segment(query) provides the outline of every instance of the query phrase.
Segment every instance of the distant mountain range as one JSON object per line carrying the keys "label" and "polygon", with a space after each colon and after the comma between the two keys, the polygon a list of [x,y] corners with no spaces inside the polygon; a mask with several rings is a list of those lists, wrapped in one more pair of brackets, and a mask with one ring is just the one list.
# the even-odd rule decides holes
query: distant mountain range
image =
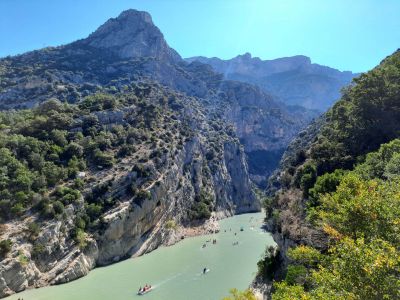
{"label": "distant mountain range", "polygon": [[263,90],[288,105],[300,105],[309,109],[315,109],[321,111],[327,110],[334,102],[340,98],[340,89],[344,86],[348,85],[354,77],[358,75],[349,71],[342,72],[332,68],[312,63],[310,58],[305,56],[300,55],[291,57],[286,57],[270,60],[262,60],[257,57],[252,57],[250,53],[246,53],[227,60],[223,60],[215,57],[210,58],[199,56],[185,59],[189,62],[197,61],[211,65],[215,71],[223,74],[226,79],[242,81],[257,85]]}

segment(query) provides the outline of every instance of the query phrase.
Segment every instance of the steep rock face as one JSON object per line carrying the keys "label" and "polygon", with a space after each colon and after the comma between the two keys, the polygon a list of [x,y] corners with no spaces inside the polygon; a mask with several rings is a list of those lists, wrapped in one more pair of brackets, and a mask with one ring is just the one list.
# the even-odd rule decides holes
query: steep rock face
{"label": "steep rock face", "polygon": [[324,111],[340,98],[340,89],[348,84],[357,74],[348,71],[342,72],[332,68],[316,64],[312,64],[310,58],[301,55],[270,60],[262,60],[257,57],[251,57],[251,53],[247,53],[228,60],[222,60],[218,58],[194,57],[185,59],[190,62],[197,61],[211,65],[215,71],[222,73],[226,79],[242,81],[258,85],[265,91],[275,96],[281,101],[289,105],[300,105],[309,109],[315,109],[320,111]]}
{"label": "steep rock face", "polygon": [[151,57],[164,61],[177,62],[181,60],[179,54],[168,46],[161,32],[153,23],[150,15],[146,12],[138,11],[132,9],[123,12],[116,18],[111,19],[101,26],[85,40],[81,41],[82,44],[89,45],[96,48],[108,50],[116,54],[123,59]]}
{"label": "steep rock face", "polygon": [[[125,202],[104,215],[105,225],[104,232],[88,239],[86,248],[81,249],[69,238],[67,233],[72,229],[74,208],[69,206],[70,222],[61,226],[61,222],[50,222],[42,232],[40,240],[47,249],[37,257],[31,258],[32,246],[22,240],[7,259],[2,261],[0,267],[0,296],[5,296],[28,288],[68,282],[86,275],[95,267],[109,264],[134,255],[139,255],[153,250],[167,241],[174,232],[164,226],[167,220],[172,220],[181,225],[189,225],[187,219],[187,212],[193,203],[197,188],[206,188],[215,201],[217,216],[224,217],[239,213],[260,211],[261,207],[250,187],[250,181],[246,171],[246,167],[243,153],[236,143],[226,143],[224,149],[224,159],[212,177],[201,176],[196,178],[197,172],[204,173],[201,159],[199,166],[195,165],[199,158],[191,155],[187,156],[186,150],[181,152],[155,184],[150,185],[147,189],[151,194],[151,198],[145,201],[139,206],[129,202]],[[196,149],[193,153],[201,155],[202,144],[198,139],[188,143],[184,148],[192,148]],[[184,164],[193,163],[192,168],[189,172],[184,172]],[[30,263],[25,264],[21,259],[21,252],[25,255]],[[13,238],[21,239],[20,233],[16,233]]]}
{"label": "steep rock face", "polygon": [[295,108],[291,111],[283,105],[274,101],[270,95],[266,94],[258,87],[248,84],[240,83],[233,81],[223,81],[219,87],[219,98],[224,100],[216,100],[214,105],[219,106],[222,111],[223,118],[234,124],[235,131],[244,147],[247,157],[252,180],[262,187],[266,186],[268,177],[277,166],[281,156],[287,146],[300,129],[306,126],[316,114],[301,108]]}
{"label": "steep rock face", "polygon": [[[170,147],[154,160],[147,160],[144,166],[151,174],[144,178],[139,175],[137,168],[132,168],[138,161],[132,154],[119,161],[109,170],[95,169],[88,170],[87,188],[93,190],[89,184],[95,180],[98,187],[112,182],[105,196],[120,200],[102,215],[97,227],[86,232],[83,243],[79,244],[71,237],[76,225],[76,218],[88,204],[82,197],[78,202],[66,206],[64,215],[57,219],[43,219],[34,210],[18,218],[5,223],[2,228],[1,239],[10,239],[13,245],[11,251],[0,264],[0,297],[29,288],[68,282],[86,275],[94,267],[110,264],[119,260],[151,251],[163,244],[170,244],[180,239],[182,229],[208,221],[193,215],[199,202],[206,201],[213,211],[212,218],[220,218],[239,213],[261,211],[260,203],[253,192],[247,169],[244,152],[234,133],[226,131],[224,123],[219,122],[218,132],[214,129],[207,113],[213,113],[204,108],[198,99],[174,94],[175,99],[171,106],[174,110],[174,120],[183,127],[188,125],[186,129],[187,135],[178,142],[175,138],[170,141]],[[109,128],[113,125],[126,125],[136,118],[143,119],[135,104],[117,109],[94,112],[102,126]],[[151,92],[144,88],[139,89],[147,95],[145,101],[156,104],[165,91],[156,86]],[[26,230],[32,222],[40,224],[40,234],[33,243]],[[139,200],[135,195],[127,192],[129,185],[146,196]],[[143,144],[137,151],[144,160],[147,145]],[[78,119],[74,131],[81,132],[82,122]],[[168,220],[177,225],[176,230],[167,226]],[[169,123],[161,123],[160,128],[174,125]],[[164,115],[171,108],[164,106]]]}

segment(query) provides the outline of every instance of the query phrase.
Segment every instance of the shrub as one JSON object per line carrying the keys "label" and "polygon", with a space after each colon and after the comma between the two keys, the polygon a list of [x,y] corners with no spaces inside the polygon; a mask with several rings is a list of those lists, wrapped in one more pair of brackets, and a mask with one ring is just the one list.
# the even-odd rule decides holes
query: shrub
{"label": "shrub", "polygon": [[324,194],[329,193],[336,191],[336,188],[339,184],[345,173],[345,171],[340,169],[336,169],[333,173],[327,173],[323,175],[318,177],[314,186],[309,191],[309,199],[308,206],[314,207],[319,205],[319,197]]}
{"label": "shrub", "polygon": [[258,276],[260,276],[264,279],[272,280],[273,279],[278,268],[280,263],[279,255],[279,251],[276,247],[271,246],[266,249],[265,253],[264,258],[260,260],[257,264],[258,268]]}
{"label": "shrub", "polygon": [[189,213],[189,217],[192,219],[200,220],[204,219],[208,219],[211,217],[211,213],[206,203],[202,202],[195,202],[191,207],[191,209]]}
{"label": "shrub", "polygon": [[86,209],[86,212],[90,219],[92,221],[96,220],[101,215],[103,208],[101,205],[101,204],[92,203],[88,205]]}
{"label": "shrub", "polygon": [[43,244],[39,243],[35,243],[33,246],[31,253],[31,254],[33,258],[37,258],[42,254],[45,252],[45,246]]}
{"label": "shrub", "polygon": [[37,223],[33,222],[31,223],[29,223],[27,228],[28,236],[29,240],[33,241],[33,239],[34,241],[39,234],[40,232],[40,227]]}
{"label": "shrub", "polygon": [[245,291],[240,291],[234,288],[229,291],[231,296],[225,297],[221,300],[255,300],[257,299],[253,293],[250,289],[246,289]]}
{"label": "shrub", "polygon": [[9,239],[5,240],[0,241],[0,257],[4,258],[11,250],[12,246],[12,241]]}
{"label": "shrub", "polygon": [[63,203],[59,201],[55,201],[53,204],[53,208],[56,215],[59,215],[63,213],[64,211],[64,207]]}
{"label": "shrub", "polygon": [[97,149],[94,154],[94,162],[99,166],[107,168],[112,167],[114,163],[114,159],[112,155],[110,154],[105,153],[98,149]]}
{"label": "shrub", "polygon": [[82,229],[78,228],[76,230],[75,237],[74,239],[80,249],[84,249],[87,245],[86,239],[86,235],[84,231]]}
{"label": "shrub", "polygon": [[20,263],[22,266],[26,266],[29,262],[29,260],[27,256],[22,253],[22,251],[18,251],[18,259]]}
{"label": "shrub", "polygon": [[285,280],[289,285],[300,284],[304,283],[307,272],[307,269],[302,265],[289,265],[287,269]]}
{"label": "shrub", "polygon": [[177,227],[177,225],[175,221],[173,220],[168,220],[166,223],[166,228],[169,229],[176,229]]}

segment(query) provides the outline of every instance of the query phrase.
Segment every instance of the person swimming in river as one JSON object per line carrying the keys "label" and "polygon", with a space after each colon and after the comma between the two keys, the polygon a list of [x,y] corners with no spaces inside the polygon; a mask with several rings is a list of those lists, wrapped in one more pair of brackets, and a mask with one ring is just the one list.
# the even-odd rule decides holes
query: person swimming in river
{"label": "person swimming in river", "polygon": [[204,244],[203,243],[202,248],[205,248],[206,246],[206,244]]}

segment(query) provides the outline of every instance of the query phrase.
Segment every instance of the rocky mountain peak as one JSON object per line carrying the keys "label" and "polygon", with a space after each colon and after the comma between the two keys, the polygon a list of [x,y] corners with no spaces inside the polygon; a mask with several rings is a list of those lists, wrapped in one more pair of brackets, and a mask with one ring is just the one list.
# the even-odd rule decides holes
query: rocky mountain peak
{"label": "rocky mountain peak", "polygon": [[160,60],[175,62],[182,60],[177,52],[169,47],[165,40],[163,35],[159,29],[153,24],[151,16],[146,12],[130,9],[123,12],[116,18],[112,18],[102,25],[86,39],[81,42],[94,47],[111,51],[118,55],[120,58],[127,59],[139,57],[151,57]]}
{"label": "rocky mountain peak", "polygon": [[247,52],[241,55],[239,55],[235,58],[239,59],[244,60],[251,60],[252,58],[252,57],[251,53]]}

